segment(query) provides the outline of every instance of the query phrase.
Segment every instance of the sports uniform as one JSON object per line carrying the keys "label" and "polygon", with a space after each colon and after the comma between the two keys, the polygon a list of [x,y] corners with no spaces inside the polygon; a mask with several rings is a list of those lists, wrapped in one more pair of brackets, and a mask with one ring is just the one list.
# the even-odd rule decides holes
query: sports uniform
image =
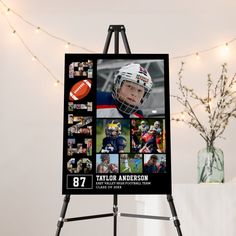
{"label": "sports uniform", "polygon": [[120,153],[124,152],[124,150],[127,144],[126,138],[120,135],[121,133],[121,125],[119,121],[113,120],[111,120],[107,122],[105,129],[105,134],[107,136],[103,139],[101,153]]}
{"label": "sports uniform", "polygon": [[141,125],[137,128],[141,131],[141,136],[142,136],[148,132],[149,131],[149,127],[146,123],[145,121],[141,121]]}
{"label": "sports uniform", "polygon": [[109,173],[109,168],[110,158],[109,154],[101,154],[101,163],[97,165],[97,173]]}
{"label": "sports uniform", "polygon": [[128,172],[132,173],[131,172],[131,169],[128,162],[128,159],[125,159],[124,161],[125,169],[122,171],[124,172],[128,170]]}
{"label": "sports uniform", "polygon": [[149,163],[145,163],[144,166],[144,173],[158,173],[158,167],[155,165],[150,165]]}
{"label": "sports uniform", "polygon": [[141,159],[134,159],[135,165],[135,170],[138,171],[138,168],[141,162]]}
{"label": "sports uniform", "polygon": [[161,130],[160,128],[155,129],[155,127],[153,126],[151,126],[148,132],[144,134],[141,138],[142,142],[144,145],[140,150],[141,153],[160,153],[162,152],[160,148],[161,141],[161,137],[159,137]]}
{"label": "sports uniform", "polygon": [[160,122],[159,121],[155,121],[153,127],[159,136],[160,135],[162,134],[162,130],[160,126]]}
{"label": "sports uniform", "polygon": [[108,164],[104,163],[100,163],[99,165],[98,163],[97,169],[97,173],[109,173]]}
{"label": "sports uniform", "polygon": [[139,141],[139,140],[137,136],[137,132],[139,131],[138,127],[136,123],[136,120],[131,120],[131,134],[132,148],[134,152],[138,151]]}
{"label": "sports uniform", "polygon": [[113,163],[109,164],[103,162],[97,165],[97,173],[118,173],[118,169],[117,165]]}
{"label": "sports uniform", "polygon": [[122,136],[118,136],[117,138],[109,137],[105,137],[103,140],[102,148],[101,153],[118,153],[123,152],[125,148],[127,143],[125,138]]}

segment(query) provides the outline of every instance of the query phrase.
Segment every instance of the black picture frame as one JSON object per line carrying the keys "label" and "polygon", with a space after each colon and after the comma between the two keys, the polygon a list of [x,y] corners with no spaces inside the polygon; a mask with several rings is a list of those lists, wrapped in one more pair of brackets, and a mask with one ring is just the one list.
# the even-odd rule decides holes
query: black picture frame
{"label": "black picture frame", "polygon": [[[171,149],[169,85],[169,59],[168,54],[65,54],[65,61],[64,103],[63,163],[62,184],[62,194],[153,194],[172,194],[171,181]],[[133,62],[140,64],[143,68],[147,67],[151,76],[155,74],[154,88],[156,95],[150,95],[149,99],[152,98],[152,102],[144,107],[144,118],[136,117],[97,117],[97,92],[101,87],[101,74],[107,86],[102,86],[105,91],[112,89],[112,84],[106,77],[113,78],[118,66],[122,67]],[[124,137],[130,148],[122,153],[107,153],[110,155],[117,154],[117,162],[114,161],[116,172],[104,173],[98,173],[97,167],[101,153],[98,141],[102,138],[98,130],[98,124],[104,124],[112,120],[118,120],[127,131]],[[161,126],[162,134],[160,144],[162,144],[162,153],[139,153],[132,145],[132,134],[131,124],[132,120],[136,120],[138,125],[142,119],[151,127],[155,121],[159,121]],[[152,154],[157,155],[163,162],[165,166],[164,171],[155,173],[149,173],[145,165],[144,159]],[[75,85],[75,90],[81,86],[81,81],[85,81],[85,86],[88,91],[82,91],[79,95],[83,94],[82,98],[70,98],[70,93]],[[139,163],[138,167],[135,171],[132,167],[130,172],[126,173],[122,160],[124,154],[128,155],[128,162],[135,165]],[[141,154],[141,166],[138,157],[133,157],[137,154]],[[161,99],[161,104],[157,104]]]}

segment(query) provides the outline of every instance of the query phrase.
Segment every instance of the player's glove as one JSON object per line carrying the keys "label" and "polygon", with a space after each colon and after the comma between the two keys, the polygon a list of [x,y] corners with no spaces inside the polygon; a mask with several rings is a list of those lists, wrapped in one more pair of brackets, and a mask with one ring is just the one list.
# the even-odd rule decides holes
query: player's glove
{"label": "player's glove", "polygon": [[109,150],[103,149],[102,148],[101,153],[109,153]]}

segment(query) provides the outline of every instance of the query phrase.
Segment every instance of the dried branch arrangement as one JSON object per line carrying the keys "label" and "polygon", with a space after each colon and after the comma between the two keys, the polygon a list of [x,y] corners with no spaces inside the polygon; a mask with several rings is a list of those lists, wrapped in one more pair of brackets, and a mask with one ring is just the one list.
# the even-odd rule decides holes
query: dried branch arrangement
{"label": "dried branch arrangement", "polygon": [[[229,122],[232,117],[236,118],[236,93],[235,89],[236,81],[236,74],[231,78],[228,77],[227,70],[227,64],[223,64],[220,76],[215,82],[209,73],[207,83],[207,94],[203,97],[199,96],[194,89],[186,87],[182,82],[183,76],[183,69],[184,63],[182,62],[181,68],[178,74],[178,78],[177,83],[180,95],[172,95],[184,108],[184,112],[185,116],[181,118],[172,118],[172,120],[179,122],[183,122],[199,131],[201,135],[207,143],[208,147],[213,145],[213,143],[217,138],[221,137],[225,130]],[[203,124],[195,110],[196,106],[192,105],[194,104],[198,104],[197,106],[202,106],[206,112],[207,116],[207,124]]]}

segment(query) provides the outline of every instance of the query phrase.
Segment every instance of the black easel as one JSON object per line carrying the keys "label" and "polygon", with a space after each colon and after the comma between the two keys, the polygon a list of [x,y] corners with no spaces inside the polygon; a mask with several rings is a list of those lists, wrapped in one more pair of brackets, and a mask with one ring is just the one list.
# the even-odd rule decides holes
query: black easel
{"label": "black easel", "polygon": [[[114,231],[113,236],[117,236],[117,217],[120,216],[125,217],[140,218],[147,219],[164,220],[168,221],[172,220],[177,230],[178,236],[183,236],[180,227],[180,222],[177,215],[172,195],[167,195],[167,200],[169,204],[172,216],[172,217],[155,216],[124,213],[118,213],[118,195],[114,193],[113,198],[113,213],[108,213],[104,214],[94,215],[79,217],[69,218],[65,218],[65,216],[70,199],[70,195],[65,196],[59,219],[57,225],[57,230],[55,236],[59,236],[65,221],[66,222],[85,220],[99,218],[109,217],[113,217],[114,221],[113,227]],[[119,33],[121,33],[126,52],[127,54],[131,54],[131,52],[126,35],[124,25],[110,25],[108,29],[108,33],[105,44],[103,53],[107,55],[112,35],[114,31],[114,50],[115,54],[119,54]]]}

